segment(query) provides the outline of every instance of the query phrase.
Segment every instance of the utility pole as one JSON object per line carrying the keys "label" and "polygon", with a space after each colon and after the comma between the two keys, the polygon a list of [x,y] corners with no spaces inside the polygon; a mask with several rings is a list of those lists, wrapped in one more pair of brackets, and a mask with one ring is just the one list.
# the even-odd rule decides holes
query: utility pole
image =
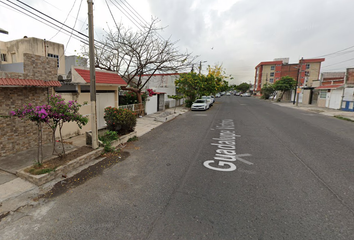
{"label": "utility pole", "polygon": [[298,71],[298,77],[297,81],[296,94],[297,92],[296,99],[296,106],[298,106],[299,97],[300,93],[297,93],[299,86],[300,88],[301,80],[301,74],[302,62],[303,58],[301,58]]}
{"label": "utility pole", "polygon": [[204,62],[200,61],[199,72],[199,76],[201,73],[202,67],[202,63],[208,62],[206,61],[202,61]]}
{"label": "utility pole", "polygon": [[96,91],[95,70],[95,63],[94,46],[93,15],[93,0],[87,0],[88,5],[88,9],[89,31],[89,50],[90,72],[90,89],[91,111],[91,116],[90,121],[91,119],[92,141],[92,148],[95,149],[99,147],[98,142],[97,116],[96,99]]}

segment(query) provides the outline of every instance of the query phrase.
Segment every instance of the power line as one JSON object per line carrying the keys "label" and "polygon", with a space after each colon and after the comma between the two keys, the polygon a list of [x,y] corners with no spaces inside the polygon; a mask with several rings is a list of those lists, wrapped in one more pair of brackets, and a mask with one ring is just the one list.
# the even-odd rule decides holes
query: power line
{"label": "power line", "polygon": [[336,54],[344,51],[349,49],[354,48],[354,46],[352,46],[347,48],[331,53],[320,56],[317,57],[324,57]]}
{"label": "power line", "polygon": [[[7,1],[14,5],[14,7],[0,0],[0,2],[21,13],[40,22],[56,30],[60,29],[60,26],[51,22],[36,14],[14,3],[8,0]],[[80,36],[73,34],[76,38],[76,39],[81,41],[86,44],[88,44],[87,41],[88,36],[83,35],[85,34],[79,33],[85,37],[84,39],[82,36]],[[71,33],[67,30],[65,29],[61,29],[64,31],[70,34]],[[63,24],[65,26],[71,29],[71,28]],[[40,12],[41,14],[46,15],[44,14]],[[57,21],[57,22],[61,23],[58,21]],[[29,12],[30,14],[28,14]]]}
{"label": "power line", "polygon": [[[148,28],[150,24],[145,20],[141,17],[141,16],[130,4],[125,1],[127,3],[125,3],[121,0],[120,1],[120,3],[117,2],[117,0],[113,0],[113,1],[117,3],[119,6],[119,7],[112,2],[112,0],[111,0],[110,2],[121,12],[127,17],[129,21],[130,21],[140,30]],[[154,32],[160,40],[165,41],[165,40],[158,32],[154,31]]]}
{"label": "power line", "polygon": [[335,65],[346,62],[354,60],[354,58],[353,58],[343,61],[332,64],[325,66],[323,66],[323,68],[327,68],[327,67]]}
{"label": "power line", "polygon": [[[81,9],[81,7],[83,0],[81,0],[77,14],[74,25],[72,29],[74,29],[75,28],[79,13]],[[65,47],[66,47],[66,48],[65,50],[67,49],[68,46],[72,36],[73,30],[71,32],[71,34]],[[65,52],[64,50],[64,53],[62,54],[65,54]],[[75,1],[76,3],[76,0]]]}
{"label": "power line", "polygon": [[119,7],[115,4],[112,2],[112,0],[111,1],[111,2],[116,8],[130,20],[139,30],[143,30],[139,27],[141,27],[140,24],[138,24],[134,19],[133,21],[129,13],[126,13],[119,3],[116,1],[115,1],[119,6]]}
{"label": "power line", "polygon": [[133,13],[134,17],[135,15],[139,21],[143,23],[142,25],[143,27],[147,26],[148,28],[149,24],[144,18],[141,17],[141,16],[128,2],[124,1],[121,0],[121,3],[126,6],[127,9],[132,13]]}
{"label": "power line", "polygon": [[[76,3],[76,0],[75,0],[70,10],[67,15],[65,20],[64,21],[65,24],[68,18]],[[62,28],[62,26],[53,37],[49,38],[49,40],[53,39],[60,31]]]}
{"label": "power line", "polygon": [[[25,8],[14,3],[9,0],[6,0],[10,3],[15,6],[12,6],[0,0],[0,3],[2,3],[13,9],[18,12],[36,20],[56,30],[61,29],[63,33],[69,36],[72,35],[77,40],[86,45],[88,45],[88,36],[66,25],[55,19],[50,17],[42,12],[24,3],[23,4],[43,15],[62,25],[60,26],[32,12]],[[103,43],[97,40],[94,42],[104,45]],[[64,29],[62,26],[67,28],[70,30]],[[79,35],[72,33],[75,32],[79,34]],[[22,3],[21,1],[17,0],[18,1]],[[68,31],[71,30],[72,32]]]}
{"label": "power line", "polygon": [[[88,37],[88,36],[66,25],[55,19],[40,11],[19,0],[16,0],[21,3],[27,7],[39,13],[56,22],[60,24],[61,24],[67,28],[68,28],[83,36]],[[6,1],[10,2],[15,5],[18,6],[18,5],[13,3],[9,0]],[[39,15],[33,14],[37,16]]]}

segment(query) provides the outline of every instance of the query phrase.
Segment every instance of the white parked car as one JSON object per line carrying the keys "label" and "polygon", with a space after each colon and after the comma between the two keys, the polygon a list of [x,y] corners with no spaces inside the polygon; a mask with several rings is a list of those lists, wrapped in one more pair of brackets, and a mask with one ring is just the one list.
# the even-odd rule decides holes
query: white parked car
{"label": "white parked car", "polygon": [[248,92],[244,92],[246,93],[243,93],[239,96],[244,97],[251,97],[251,94]]}
{"label": "white parked car", "polygon": [[202,96],[201,99],[206,99],[208,102],[210,107],[211,106],[212,106],[214,101],[213,100],[211,96]]}
{"label": "white parked car", "polygon": [[197,110],[205,110],[209,109],[210,106],[208,102],[207,103],[207,99],[198,99],[192,104],[191,109],[192,111]]}
{"label": "white parked car", "polygon": [[211,97],[212,101],[213,99],[213,103],[215,103],[215,98],[212,94]]}

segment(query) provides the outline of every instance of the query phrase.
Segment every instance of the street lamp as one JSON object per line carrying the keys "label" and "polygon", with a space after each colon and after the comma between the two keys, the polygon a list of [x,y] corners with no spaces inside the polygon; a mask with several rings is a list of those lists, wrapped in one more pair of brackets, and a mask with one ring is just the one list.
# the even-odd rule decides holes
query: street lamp
{"label": "street lamp", "polygon": [[7,34],[8,34],[8,31],[4,30],[5,29],[0,28],[0,33]]}
{"label": "street lamp", "polygon": [[202,64],[202,63],[206,63],[208,61],[200,61],[199,72],[199,76],[201,74]]}

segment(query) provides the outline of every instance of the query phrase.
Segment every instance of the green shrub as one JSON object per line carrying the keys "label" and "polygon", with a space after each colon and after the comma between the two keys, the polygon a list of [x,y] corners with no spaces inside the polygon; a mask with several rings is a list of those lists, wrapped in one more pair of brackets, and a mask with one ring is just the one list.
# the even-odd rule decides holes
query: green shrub
{"label": "green shrub", "polygon": [[99,137],[99,141],[100,139],[103,143],[108,142],[109,142],[119,139],[118,133],[117,132],[108,130],[104,135]]}
{"label": "green shrub", "polygon": [[192,106],[193,102],[192,100],[187,99],[185,102],[186,107],[190,108]]}
{"label": "green shrub", "polygon": [[109,130],[118,132],[120,134],[125,134],[129,133],[133,131],[136,125],[137,120],[135,115],[131,110],[118,108],[106,107],[104,111],[105,113],[104,118],[106,122],[108,131]]}
{"label": "green shrub", "polygon": [[103,136],[99,136],[99,140],[103,142],[104,148],[104,152],[111,152],[115,151],[114,147],[111,146],[112,142],[113,141],[119,139],[117,132],[113,131],[107,131]]}

